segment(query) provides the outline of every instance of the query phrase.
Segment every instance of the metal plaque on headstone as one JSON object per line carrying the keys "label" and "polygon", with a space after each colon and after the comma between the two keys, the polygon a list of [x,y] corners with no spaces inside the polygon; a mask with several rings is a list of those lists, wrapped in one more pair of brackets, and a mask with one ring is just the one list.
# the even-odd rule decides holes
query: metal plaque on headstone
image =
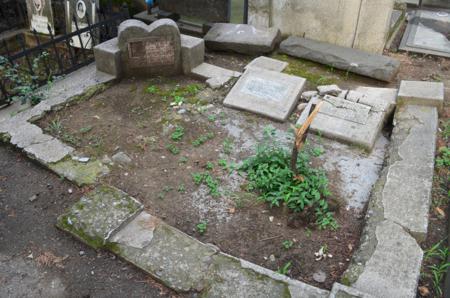
{"label": "metal plaque on headstone", "polygon": [[182,16],[193,17],[197,18],[203,21],[212,22],[228,22],[230,14],[230,0],[192,0],[188,1],[170,0],[161,0],[158,7],[162,10],[179,14]]}
{"label": "metal plaque on headstone", "polygon": [[51,0],[27,0],[27,10],[30,22],[30,30],[36,30],[36,32],[45,34],[49,34],[48,27],[49,25],[53,33],[54,31],[54,26],[52,6]]}
{"label": "metal plaque on headstone", "polygon": [[169,66],[175,64],[175,55],[174,42],[171,37],[157,36],[153,37],[149,37],[130,40],[128,44],[129,66],[132,68],[141,68],[159,66]]}
{"label": "metal plaque on headstone", "polygon": [[[93,24],[97,22],[97,10],[99,6],[99,0],[66,0],[66,27],[68,32],[72,32],[88,27],[89,24]],[[93,45],[93,38],[90,31],[81,33],[82,34],[73,37],[70,42],[73,47],[91,49]]]}

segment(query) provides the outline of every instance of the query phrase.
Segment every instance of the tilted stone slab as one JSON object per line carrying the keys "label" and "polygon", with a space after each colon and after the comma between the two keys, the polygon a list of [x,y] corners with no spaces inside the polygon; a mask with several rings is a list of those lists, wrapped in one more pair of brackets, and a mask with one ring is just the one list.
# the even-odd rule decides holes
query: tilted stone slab
{"label": "tilted stone slab", "polygon": [[411,236],[400,226],[387,219],[377,225],[375,233],[375,246],[373,252],[368,258],[356,282],[351,286],[376,297],[386,297],[407,298],[416,297],[417,287],[423,255],[421,248]]}
{"label": "tilted stone slab", "polygon": [[245,54],[260,54],[269,53],[273,51],[280,38],[281,34],[279,30],[274,28],[262,29],[257,29],[251,25],[241,24],[219,23],[213,24],[213,26],[204,37],[205,43],[208,48],[213,50],[230,51]]}
{"label": "tilted stone slab", "polygon": [[229,70],[221,67],[206,63],[202,63],[191,70],[191,74],[196,77],[206,80],[207,84],[212,88],[215,89],[219,88],[229,82],[231,79],[239,77],[242,75],[240,72]]}
{"label": "tilted stone slab", "polygon": [[205,48],[205,44],[203,39],[187,35],[181,34],[181,44],[182,68],[184,74],[188,74],[196,67],[204,62]]}
{"label": "tilted stone slab", "polygon": [[395,127],[392,134],[390,156],[386,181],[382,194],[382,201],[385,218],[397,223],[412,234],[418,241],[422,241],[426,238],[428,223],[428,215],[431,198],[431,193],[433,177],[437,127],[438,127],[438,110],[434,107],[407,105],[399,107],[394,118]]}
{"label": "tilted stone slab", "polygon": [[99,177],[109,174],[109,168],[105,165],[98,161],[91,161],[84,163],[77,161],[73,160],[69,157],[56,163],[47,164],[49,168],[60,176],[65,178],[73,182],[79,186],[91,185],[96,183]]}
{"label": "tilted stone slab", "polygon": [[57,226],[62,229],[70,233],[77,238],[96,249],[105,245],[109,237],[125,223],[133,219],[143,208],[142,204],[127,194],[113,187],[101,185],[97,187],[85,195],[64,214],[58,217]]}
{"label": "tilted stone slab", "polygon": [[248,65],[245,66],[245,69],[252,68],[259,68],[272,71],[281,72],[288,66],[288,63],[286,62],[271,58],[263,56],[260,56],[251,61]]}
{"label": "tilted stone slab", "polygon": [[444,99],[444,84],[441,82],[410,81],[409,81],[401,81],[398,93],[398,100],[400,104],[420,105],[429,106],[433,106],[439,108],[439,109],[443,107]]}
{"label": "tilted stone slab", "polygon": [[334,283],[332,289],[330,293],[329,298],[375,298],[375,296],[365,293],[357,289],[343,285],[339,283]]}
{"label": "tilted stone slab", "polygon": [[360,98],[357,102],[361,104],[364,104],[372,107],[372,110],[382,112],[386,112],[386,115],[391,115],[394,110],[397,103],[397,94],[398,90],[393,88],[387,88],[365,87],[359,87],[354,90],[363,94],[364,96]]}
{"label": "tilted stone slab", "polygon": [[224,105],[230,107],[249,111],[269,117],[279,121],[285,121],[295,107],[299,99],[306,82],[304,78],[261,69],[248,68],[242,76],[234,86],[227,96],[224,101]]}
{"label": "tilted stone slab", "polygon": [[145,212],[144,211],[129,224],[118,232],[110,241],[115,252],[121,257],[147,272],[174,290],[182,292],[193,291],[201,291],[205,286],[204,282],[208,269],[212,260],[212,256],[218,252],[215,247],[203,244],[195,239],[166,224],[159,219]]}
{"label": "tilted stone slab", "polygon": [[392,58],[386,56],[374,54],[370,54],[359,50],[330,44],[299,37],[289,37],[280,44],[280,51],[285,54],[327,65],[350,72],[388,82],[393,81],[398,73],[400,62]]}

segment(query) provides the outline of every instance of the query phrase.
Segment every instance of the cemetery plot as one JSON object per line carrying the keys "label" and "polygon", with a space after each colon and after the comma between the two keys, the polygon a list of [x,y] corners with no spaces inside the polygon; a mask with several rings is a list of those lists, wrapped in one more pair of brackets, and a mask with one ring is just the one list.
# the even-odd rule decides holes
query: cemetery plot
{"label": "cemetery plot", "polygon": [[[88,100],[82,101],[50,114],[38,123],[44,130],[77,149],[75,155],[101,161],[110,167],[111,172],[100,181],[120,188],[143,203],[149,213],[205,243],[213,243],[225,252],[322,288],[330,288],[346,269],[354,250],[358,245],[363,217],[363,210],[373,184],[377,179],[384,155],[387,139],[381,137],[370,154],[360,149],[311,135],[299,159],[300,177],[287,179],[286,164],[293,141],[289,123],[280,123],[254,114],[224,107],[222,103],[229,89],[212,90],[200,82],[183,76],[169,78],[126,79]],[[281,189],[276,195],[270,195],[261,176],[255,175],[259,167],[274,166],[277,162],[266,156],[271,156],[280,160],[278,176],[292,188],[299,187],[302,179],[316,179],[312,187],[317,187],[319,201],[327,196],[328,208],[319,207],[322,213],[306,209],[296,214],[291,209],[300,207],[293,199],[285,205]],[[367,174],[361,178],[361,171]]]}

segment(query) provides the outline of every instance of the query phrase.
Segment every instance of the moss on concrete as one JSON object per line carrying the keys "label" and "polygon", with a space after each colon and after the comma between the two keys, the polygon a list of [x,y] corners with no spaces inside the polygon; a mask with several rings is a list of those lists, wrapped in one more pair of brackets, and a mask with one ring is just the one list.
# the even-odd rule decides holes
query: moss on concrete
{"label": "moss on concrete", "polygon": [[50,169],[55,172],[59,175],[75,183],[79,186],[91,185],[96,183],[99,177],[105,175],[109,173],[109,168],[105,165],[98,161],[91,161],[87,163],[82,163],[75,161],[69,157],[61,161],[50,165],[49,166]]}

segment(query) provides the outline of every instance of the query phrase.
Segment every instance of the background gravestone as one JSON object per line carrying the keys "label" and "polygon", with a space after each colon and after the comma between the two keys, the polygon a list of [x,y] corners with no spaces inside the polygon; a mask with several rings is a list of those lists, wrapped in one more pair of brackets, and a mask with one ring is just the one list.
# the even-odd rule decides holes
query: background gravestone
{"label": "background gravestone", "polygon": [[121,52],[121,58],[123,69],[125,75],[172,75],[181,73],[181,43],[179,30],[175,22],[169,19],[161,19],[149,25],[137,20],[128,20],[121,23],[119,27],[118,38],[118,45]]}
{"label": "background gravestone", "polygon": [[45,34],[49,34],[48,25],[49,25],[54,33],[54,26],[52,5],[51,0],[27,0],[27,9],[28,15],[30,22],[30,31],[36,30],[36,32]]}
{"label": "background gravestone", "polygon": [[179,14],[183,16],[199,18],[200,19],[209,22],[228,22],[230,13],[229,10],[230,6],[229,1],[231,0],[192,0],[188,1],[170,0],[161,0],[158,7],[162,10],[172,12]]}
{"label": "background gravestone", "polygon": [[[93,24],[97,22],[97,10],[99,7],[99,0],[66,0],[66,27],[68,32],[72,32],[76,31],[78,25],[78,29],[86,28],[89,24]],[[83,47],[88,49],[92,48],[92,41],[92,37],[90,32],[85,32],[81,34],[80,33],[80,37],[76,36],[70,40],[70,44],[74,47],[81,48],[81,42]],[[75,24],[74,18],[77,20]]]}

